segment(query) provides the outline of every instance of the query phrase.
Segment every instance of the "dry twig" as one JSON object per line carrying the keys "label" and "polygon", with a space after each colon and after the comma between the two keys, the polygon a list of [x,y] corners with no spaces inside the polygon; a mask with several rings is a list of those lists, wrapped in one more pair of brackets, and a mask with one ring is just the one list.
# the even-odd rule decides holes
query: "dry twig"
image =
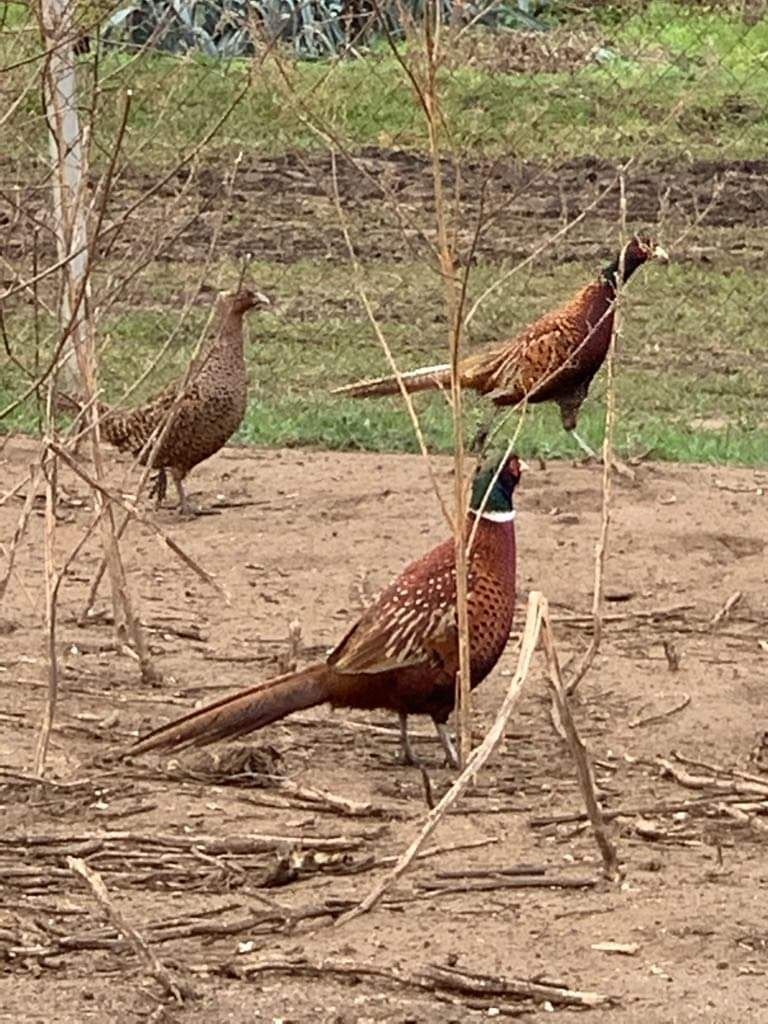
{"label": "dry twig", "polygon": [[[0,605],[2,605],[13,570],[17,551],[21,539],[24,534],[33,506],[40,473],[40,467],[39,463],[30,466],[27,481],[29,486],[17,524],[8,547],[0,545],[6,560],[6,567],[4,576],[0,580]],[[22,480],[18,486],[20,488],[26,482]]]}
{"label": "dry twig", "polygon": [[189,568],[205,582],[215,589],[218,594],[230,605],[230,597],[222,586],[198,562],[185,552],[177,542],[151,520],[99,482],[80,466],[65,449],[55,442],[51,442],[50,447],[67,465],[70,469],[94,490],[100,492],[106,500],[121,508],[152,532]]}
{"label": "dry twig", "polygon": [[594,992],[574,990],[536,980],[495,976],[460,970],[453,967],[430,964],[412,971],[405,971],[400,968],[342,961],[325,960],[313,962],[302,958],[287,959],[271,957],[267,959],[247,960],[225,966],[224,970],[246,978],[270,972],[279,972],[294,976],[326,977],[333,974],[355,980],[363,978],[384,979],[406,987],[436,992],[451,992],[481,997],[486,1000],[502,996],[561,1006],[572,1006],[584,1009],[616,1004],[616,998]]}
{"label": "dry twig", "polygon": [[691,696],[685,693],[673,706],[666,710],[642,717],[638,716],[632,719],[627,723],[630,728],[642,727],[650,724],[654,724],[683,710],[691,703]]}
{"label": "dry twig", "polygon": [[180,1004],[185,1000],[196,996],[194,990],[185,982],[173,976],[169,970],[150,949],[145,939],[126,919],[110,898],[101,876],[90,868],[81,858],[67,857],[67,864],[70,870],[82,877],[88,885],[97,901],[119,933],[129,942],[139,960],[143,962],[148,971],[159,983],[165,993],[173,998]]}
{"label": "dry twig", "polygon": [[730,595],[721,607],[712,618],[709,625],[713,629],[717,627],[724,619],[728,617],[735,606],[739,603],[743,596],[742,591],[738,590]]}
{"label": "dry twig", "polygon": [[620,874],[616,850],[608,834],[605,820],[596,793],[591,762],[587,751],[581,739],[572,716],[562,680],[558,656],[549,619],[546,599],[542,597],[542,641],[548,665],[549,681],[562,725],[576,766],[579,783],[595,839],[602,857],[604,874],[609,880],[615,880]]}
{"label": "dry twig", "polygon": [[591,668],[600,646],[603,628],[605,567],[612,508],[612,473],[614,466],[615,387],[614,383],[616,344],[621,332],[623,307],[624,245],[627,233],[626,166],[619,172],[621,245],[611,336],[605,362],[606,370],[606,405],[604,435],[602,451],[603,466],[602,481],[601,526],[595,549],[593,599],[593,630],[590,644],[565,687],[565,694],[571,696]]}

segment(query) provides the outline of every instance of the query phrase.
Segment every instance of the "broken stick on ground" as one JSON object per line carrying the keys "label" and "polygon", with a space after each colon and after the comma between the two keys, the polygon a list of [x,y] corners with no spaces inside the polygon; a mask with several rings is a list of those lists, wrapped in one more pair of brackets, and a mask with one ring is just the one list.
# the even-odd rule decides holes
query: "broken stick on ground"
{"label": "broken stick on ground", "polygon": [[104,910],[112,923],[131,945],[139,960],[143,962],[150,974],[159,982],[165,993],[181,1004],[186,999],[193,998],[197,995],[188,984],[173,976],[169,970],[150,949],[144,938],[125,918],[112,901],[100,875],[88,867],[82,859],[74,857],[67,857],[67,866],[86,881],[98,903]]}

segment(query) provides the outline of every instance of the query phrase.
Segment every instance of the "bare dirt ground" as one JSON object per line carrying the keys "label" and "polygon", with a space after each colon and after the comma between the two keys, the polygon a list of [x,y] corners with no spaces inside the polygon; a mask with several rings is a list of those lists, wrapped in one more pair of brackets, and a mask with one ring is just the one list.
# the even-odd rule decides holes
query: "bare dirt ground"
{"label": "bare dirt ground", "polygon": [[[558,162],[522,161],[508,155],[496,160],[463,160],[458,182],[454,166],[444,166],[445,189],[461,203],[463,229],[458,240],[460,257],[494,262],[503,259],[513,263],[528,258],[543,238],[580,213],[585,217],[542,257],[558,261],[603,258],[607,238],[615,237],[619,193],[615,164],[593,156]],[[636,230],[663,219],[668,232],[686,231],[675,250],[675,258],[707,261],[716,249],[719,261],[728,257],[741,266],[764,262],[764,230],[768,224],[767,160],[671,162],[644,159],[627,171],[627,220]],[[347,261],[347,251],[333,195],[333,167],[328,154],[289,153],[273,157],[246,155],[218,236],[221,249],[235,259],[249,253],[264,261],[286,263],[316,258]],[[363,147],[353,160],[340,160],[337,169],[339,198],[350,222],[355,249],[362,261],[423,259],[434,231],[434,198],[429,158],[402,150]],[[203,262],[219,224],[222,181],[230,171],[229,164],[207,164],[192,173],[186,168],[165,182],[138,169],[127,168],[115,184],[110,206],[114,225],[141,198],[141,214],[125,229],[107,231],[102,255],[129,260],[132,270],[145,242],[156,258],[182,264]],[[34,252],[26,220],[11,209],[0,208],[0,254],[17,265],[30,263]],[[44,191],[22,183],[17,206],[44,223],[48,216]],[[46,254],[47,237],[40,236],[37,257]],[[478,221],[484,227],[479,238],[475,234]]]}
{"label": "bare dirt ground", "polygon": [[[132,527],[125,554],[162,683],[141,685],[132,659],[115,651],[108,623],[77,624],[99,549],[89,541],[62,583],[59,640],[63,671],[46,787],[27,780],[47,693],[43,643],[42,500],[36,499],[29,534],[22,541],[0,621],[0,961],[0,1021],[359,1022],[470,1021],[517,1009],[530,1020],[554,1008],[498,994],[489,998],[422,990],[363,973],[360,968],[417,972],[434,965],[512,978],[542,978],[616,997],[615,1005],[592,1012],[602,1020],[665,1024],[766,1019],[768,931],[766,923],[768,771],[764,746],[768,625],[766,473],[650,464],[639,467],[637,485],[618,482],[608,582],[610,615],[600,655],[574,706],[578,724],[592,751],[605,808],[621,812],[612,824],[626,876],[618,886],[602,882],[594,841],[579,821],[542,825],[540,820],[582,811],[569,754],[552,729],[541,664],[537,664],[499,754],[429,843],[465,847],[424,859],[390,891],[386,904],[338,929],[330,926],[338,912],[363,897],[383,871],[382,859],[399,854],[427,814],[420,772],[395,765],[396,725],[388,716],[307,711],[252,738],[246,770],[226,785],[210,779],[211,759],[194,755],[110,765],[106,752],[185,709],[276,672],[292,619],[302,625],[302,663],[334,643],[357,612],[360,569],[376,587],[445,533],[422,466],[415,457],[227,449],[194,474],[192,488],[217,513],[182,522],[166,509],[152,519],[214,574],[231,598],[228,605],[143,528]],[[520,606],[529,590],[540,587],[553,602],[563,659],[588,643],[593,544],[598,531],[600,472],[596,467],[556,464],[530,469],[519,492]],[[79,855],[101,874],[117,906],[200,997],[181,1007],[165,1001],[65,860]],[[63,559],[90,521],[91,496],[66,473],[57,542]],[[500,665],[475,696],[477,735],[492,722],[516,660],[516,634]],[[23,477],[36,449],[33,441],[13,439],[0,455],[3,492]],[[451,784],[427,722],[417,721],[417,743],[438,794]],[[543,871],[551,886],[515,888],[497,871],[520,865]],[[22,507],[22,493],[0,507],[0,538],[7,547]],[[303,798],[294,787],[312,787],[368,806],[341,811],[333,802]],[[127,462],[110,461],[111,482],[131,488]],[[627,944],[634,953],[614,954],[593,947],[606,942]],[[295,967],[248,974],[249,966],[266,961]],[[356,964],[351,977],[311,967]],[[742,596],[713,626],[713,619],[736,591]],[[720,774],[681,758],[722,766]]]}

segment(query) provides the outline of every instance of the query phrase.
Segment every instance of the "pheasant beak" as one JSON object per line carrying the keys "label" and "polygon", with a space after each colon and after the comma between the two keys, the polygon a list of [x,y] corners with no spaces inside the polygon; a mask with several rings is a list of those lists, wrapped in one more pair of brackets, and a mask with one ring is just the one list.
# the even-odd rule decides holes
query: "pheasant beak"
{"label": "pheasant beak", "polygon": [[651,255],[651,258],[665,264],[670,262],[669,256],[666,250],[661,246],[657,244],[653,248]]}
{"label": "pheasant beak", "polygon": [[530,465],[523,459],[519,459],[518,461],[521,471],[526,472],[530,471]]}
{"label": "pheasant beak", "polygon": [[268,307],[272,305],[270,298],[263,293],[257,291],[254,296],[257,303],[263,306]]}

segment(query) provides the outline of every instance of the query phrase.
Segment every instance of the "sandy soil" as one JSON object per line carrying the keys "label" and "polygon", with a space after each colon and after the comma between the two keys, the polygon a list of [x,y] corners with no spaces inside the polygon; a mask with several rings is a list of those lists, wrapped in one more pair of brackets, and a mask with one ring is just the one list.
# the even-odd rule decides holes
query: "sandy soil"
{"label": "sandy soil", "polygon": [[[432,840],[439,845],[485,843],[425,859],[390,891],[390,903],[338,929],[329,926],[338,909],[364,896],[382,871],[377,860],[401,852],[427,813],[419,771],[394,765],[396,725],[388,716],[309,711],[265,731],[249,744],[250,777],[210,781],[211,758],[145,759],[116,767],[103,759],[109,750],[193,705],[276,672],[292,619],[301,624],[303,662],[333,643],[358,611],[361,574],[376,587],[445,533],[421,465],[415,457],[227,449],[194,474],[192,488],[214,513],[183,523],[165,509],[150,518],[215,575],[230,604],[186,568],[154,534],[135,526],[125,549],[131,580],[163,682],[144,686],[130,657],[115,651],[109,622],[77,625],[99,549],[90,541],[62,580],[59,634],[62,680],[45,788],[28,780],[47,690],[43,643],[42,497],[37,497],[0,616],[0,794],[5,822],[0,839],[0,1021],[364,1022],[463,1021],[496,1015],[488,1007],[514,1007],[513,997],[454,1000],[371,976],[273,971],[244,975],[256,960],[340,963],[413,972],[434,964],[514,978],[544,978],[617,997],[617,1005],[592,1012],[602,1020],[649,1023],[763,1021],[768,994],[767,857],[768,752],[760,739],[766,726],[768,479],[765,473],[649,464],[639,467],[637,485],[618,482],[608,578],[610,620],[599,656],[574,708],[592,753],[606,809],[626,809],[611,825],[627,875],[619,885],[603,883],[592,837],[578,822],[534,826],[534,819],[582,811],[569,754],[551,728],[541,664],[537,664],[500,753]],[[556,610],[563,659],[586,647],[600,483],[596,466],[532,467],[519,491],[520,604],[530,589],[543,588]],[[161,1001],[158,990],[65,863],[74,852],[100,872],[117,905],[173,970],[190,981],[200,996],[182,1007]],[[57,539],[59,563],[90,522],[92,502],[85,487],[66,473]],[[516,660],[515,634],[500,665],[476,695],[477,735],[492,722]],[[552,881],[584,881],[583,887],[509,888],[509,878],[465,875],[523,864],[545,869]],[[22,479],[36,450],[31,441],[11,439],[0,456],[2,491]],[[264,852],[222,853],[194,838],[266,835],[296,837]],[[427,723],[418,721],[416,740],[438,794],[451,782]],[[371,805],[355,815],[300,798],[290,783]],[[24,489],[0,508],[0,539],[4,556],[23,505]],[[667,774],[659,757],[680,772],[708,778],[694,790]],[[111,482],[130,488],[127,462],[110,461]],[[675,760],[676,755],[723,767],[715,786],[712,771]],[[629,944],[635,953],[615,954],[593,948],[603,942]],[[337,848],[312,852],[316,837],[337,837]],[[742,596],[716,625],[711,619],[737,591]],[[544,1017],[547,1007],[524,1002],[525,1018]],[[663,644],[681,665],[671,671]]]}

